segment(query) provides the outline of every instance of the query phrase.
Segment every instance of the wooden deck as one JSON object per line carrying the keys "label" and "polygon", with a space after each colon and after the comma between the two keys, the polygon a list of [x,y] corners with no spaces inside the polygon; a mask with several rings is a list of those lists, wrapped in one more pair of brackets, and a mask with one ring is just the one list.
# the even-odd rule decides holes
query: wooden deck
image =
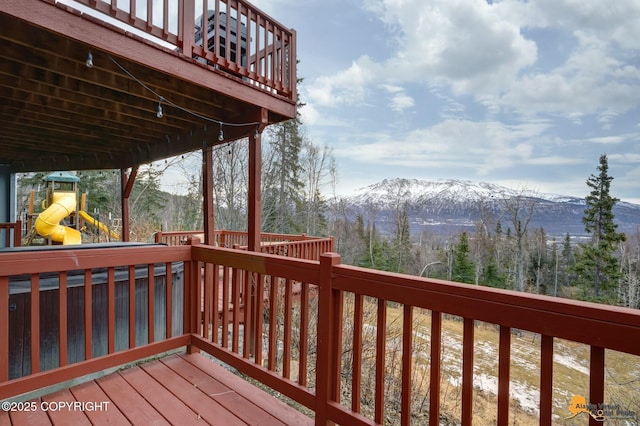
{"label": "wooden deck", "polygon": [[[0,425],[57,424],[89,425],[94,424],[137,424],[154,425],[177,424],[246,425],[301,425],[314,423],[311,419],[199,354],[179,354],[142,364],[29,401],[28,406],[35,411],[0,411]],[[70,407],[63,403],[71,403]]]}

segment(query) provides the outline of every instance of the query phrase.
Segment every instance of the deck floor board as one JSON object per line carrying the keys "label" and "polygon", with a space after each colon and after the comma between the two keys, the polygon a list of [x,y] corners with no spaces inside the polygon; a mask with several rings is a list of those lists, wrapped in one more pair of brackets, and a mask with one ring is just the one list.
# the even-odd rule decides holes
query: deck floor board
{"label": "deck floor board", "polygon": [[[40,405],[40,399],[39,399],[28,402],[36,404],[36,410],[4,412],[0,412],[0,425],[9,425],[13,424],[30,425],[47,425],[52,424],[46,411],[43,411],[38,408]],[[2,420],[3,416],[6,420],[6,422]]]}
{"label": "deck floor board", "polygon": [[130,422],[135,425],[148,424],[146,425],[162,426],[170,424],[162,415],[127,382],[124,380],[120,374],[113,374],[96,379],[96,382],[123,413]]}
{"label": "deck floor board", "polygon": [[96,402],[100,403],[109,401],[109,403],[104,409],[88,410],[84,411],[92,424],[112,424],[125,425],[130,423],[121,411],[96,383],[95,381],[90,381],[76,386],[70,389],[70,390],[76,400],[81,401]]}
{"label": "deck floor board", "polygon": [[[91,423],[88,418],[85,411],[73,409],[56,409],[48,409],[46,412],[51,420],[51,423],[57,425],[66,425],[91,426]],[[72,403],[76,401],[69,389],[65,389],[42,397],[42,401],[47,403],[50,407],[55,404],[58,408],[64,402]]]}
{"label": "deck floor board", "polygon": [[263,391],[246,382],[200,354],[176,354],[115,372],[106,376],[45,395],[32,401],[40,408],[45,403],[84,403],[83,407],[106,402],[106,409],[100,410],[67,409],[12,412],[0,412],[0,426],[33,424],[44,425],[53,424],[57,425],[126,424],[140,425],[195,424],[228,425],[286,425],[313,424],[312,420]]}
{"label": "deck floor board", "polygon": [[182,358],[173,357],[162,361],[162,362],[185,379],[195,388],[199,389],[219,404],[233,411],[235,415],[241,419],[247,424],[254,424],[281,426],[285,424],[276,418],[270,415],[265,415],[265,411],[258,406],[254,405],[251,400],[246,399],[239,393],[215,379],[205,374],[195,366]]}

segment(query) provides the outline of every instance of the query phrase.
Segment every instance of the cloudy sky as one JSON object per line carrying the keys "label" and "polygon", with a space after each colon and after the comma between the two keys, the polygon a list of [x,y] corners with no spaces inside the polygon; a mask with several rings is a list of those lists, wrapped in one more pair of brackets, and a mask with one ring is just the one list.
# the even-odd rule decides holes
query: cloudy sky
{"label": "cloudy sky", "polygon": [[607,153],[614,197],[640,203],[640,3],[636,0],[539,0],[535,1],[435,0],[253,0],[255,5],[297,32],[301,99],[307,105],[301,110],[306,134],[315,144],[331,146],[339,166],[339,192],[345,192],[389,178],[447,179],[451,178],[493,182],[514,188],[583,196],[588,192],[585,182],[590,174],[596,174],[600,154]]}

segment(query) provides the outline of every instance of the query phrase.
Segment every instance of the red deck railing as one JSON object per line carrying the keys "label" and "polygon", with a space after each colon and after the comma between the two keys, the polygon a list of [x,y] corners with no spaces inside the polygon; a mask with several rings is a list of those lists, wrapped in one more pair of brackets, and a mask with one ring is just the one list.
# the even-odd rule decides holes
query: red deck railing
{"label": "red deck railing", "polygon": [[[364,424],[383,423],[395,412],[399,424],[410,424],[418,408],[412,405],[412,392],[425,392],[423,412],[431,425],[439,425],[442,402],[443,351],[448,344],[443,332],[443,315],[456,315],[462,321],[460,420],[466,426],[473,420],[475,340],[476,322],[494,324],[499,330],[497,369],[498,391],[495,422],[508,425],[513,395],[510,372],[520,360],[511,351],[512,330],[518,329],[540,334],[539,424],[552,424],[555,383],[554,342],[563,338],[589,347],[589,404],[607,403],[605,391],[605,354],[610,350],[640,356],[640,311],[369,270],[340,264],[338,254],[323,254],[319,262],[195,244],[191,245],[60,250],[0,253],[0,401],[27,391],[182,346],[207,352],[315,412],[316,423]],[[10,349],[25,342],[9,340],[10,328],[17,323],[9,292],[16,279],[27,280],[31,310],[28,316],[30,369],[18,378],[9,378]],[[39,365],[42,344],[40,312],[46,302],[58,305],[60,366],[43,372]],[[106,272],[108,332],[106,353],[96,355],[91,347],[96,326],[93,310],[98,309],[91,289],[100,271]],[[80,271],[84,318],[77,324],[68,321],[70,271]],[[72,329],[79,327],[84,335],[83,358],[75,363],[65,362]],[[147,328],[144,341],[131,340],[136,326],[125,318],[138,318],[141,307]],[[60,290],[52,303],[39,285],[53,273]],[[143,292],[135,292],[139,266],[150,276]],[[418,353],[414,343],[427,332],[430,346],[426,354]],[[119,316],[116,299],[123,290],[129,315]],[[392,375],[389,366],[397,372],[400,384],[397,395],[388,389]],[[232,315],[220,315],[220,300],[231,302]],[[415,320],[417,313],[429,314],[430,324],[425,328]],[[120,333],[130,336],[125,347],[117,347]],[[177,308],[183,333],[174,333]],[[115,276],[124,269],[127,278],[118,284]],[[373,411],[364,410],[364,399],[373,401]],[[182,286],[181,298],[169,290]],[[368,343],[366,332],[375,336],[373,346]],[[158,291],[164,295],[161,304],[155,303]],[[262,294],[268,295],[265,302],[254,297]],[[428,385],[423,389],[417,384],[424,379]],[[163,276],[167,285],[156,287]],[[394,325],[401,332],[391,337]],[[177,270],[180,277],[168,279]],[[425,356],[428,363],[417,365]]]}
{"label": "red deck railing", "polygon": [[4,245],[0,247],[17,247],[21,246],[21,240],[22,224],[21,220],[16,222],[0,223],[0,235],[4,241]]}
{"label": "red deck railing", "polygon": [[[241,0],[202,0],[202,8],[197,10],[193,1],[164,0],[142,3],[136,0],[75,0],[79,3],[105,14],[109,17],[173,45],[189,58],[199,59],[218,69],[227,71],[258,88],[281,95],[292,100],[296,101],[296,61],[295,32],[287,28],[248,2]],[[209,24],[196,29],[196,19],[209,15],[209,11],[219,11],[211,14]],[[201,41],[196,41],[196,35],[201,40],[209,40],[207,49]],[[211,36],[218,33],[219,37]],[[240,33],[240,44],[238,39]]]}
{"label": "red deck railing", "polygon": [[[303,235],[295,235],[271,233],[261,233],[261,252],[283,256],[309,260],[319,260],[322,253],[334,252],[334,237],[316,237]],[[216,247],[237,248],[246,250],[248,245],[248,233],[243,231],[215,230],[214,235]],[[185,245],[191,236],[202,239],[204,235],[203,231],[174,231],[162,232],[154,233],[154,242],[170,245]]]}

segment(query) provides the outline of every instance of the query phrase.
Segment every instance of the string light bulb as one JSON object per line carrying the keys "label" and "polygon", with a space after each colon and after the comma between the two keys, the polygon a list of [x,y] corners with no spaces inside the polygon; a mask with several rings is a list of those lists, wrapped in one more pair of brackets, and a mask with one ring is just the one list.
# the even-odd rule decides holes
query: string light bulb
{"label": "string light bulb", "polygon": [[162,103],[161,99],[158,104],[157,109],[156,115],[158,119],[162,119],[163,117],[163,111],[161,101]]}
{"label": "string light bulb", "polygon": [[85,63],[86,67],[90,69],[93,68],[93,57],[91,52],[89,52],[87,56],[86,62]]}
{"label": "string light bulb", "polygon": [[224,135],[222,127],[222,122],[220,122],[220,127],[218,139],[221,143],[224,139]]}

